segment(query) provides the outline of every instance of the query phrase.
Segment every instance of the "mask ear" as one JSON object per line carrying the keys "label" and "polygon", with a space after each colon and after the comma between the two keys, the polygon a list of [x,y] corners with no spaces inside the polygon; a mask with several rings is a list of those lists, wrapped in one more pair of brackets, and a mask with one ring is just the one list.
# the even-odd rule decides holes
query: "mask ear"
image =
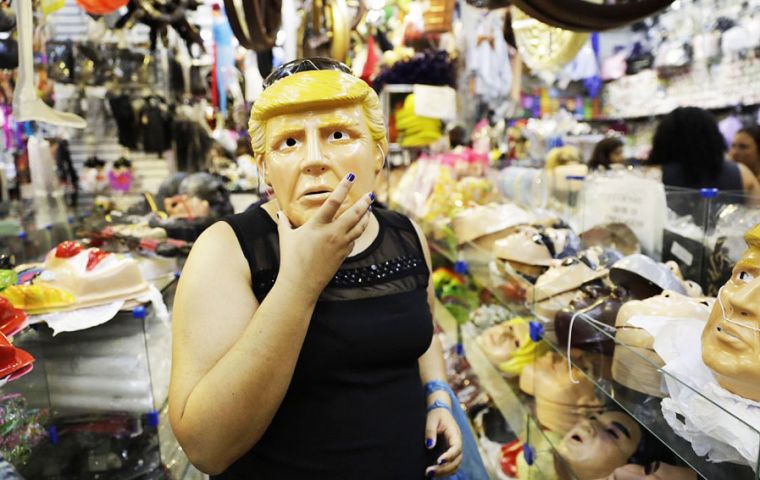
{"label": "mask ear", "polygon": [[380,141],[376,142],[375,155],[375,173],[378,174],[382,169],[385,163],[386,156],[388,152],[389,148],[387,139],[384,138]]}
{"label": "mask ear", "polygon": [[269,181],[267,177],[267,171],[265,167],[265,162],[264,155],[256,155],[255,160],[259,173],[260,177],[266,185],[270,185]]}

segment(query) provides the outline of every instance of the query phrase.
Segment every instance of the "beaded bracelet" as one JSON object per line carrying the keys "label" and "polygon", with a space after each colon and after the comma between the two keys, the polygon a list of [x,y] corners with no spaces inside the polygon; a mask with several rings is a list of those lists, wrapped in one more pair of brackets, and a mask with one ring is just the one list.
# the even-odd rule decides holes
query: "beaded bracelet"
{"label": "beaded bracelet", "polygon": [[443,408],[450,412],[451,414],[451,409],[447,404],[440,400],[435,400],[432,404],[427,407],[427,412],[429,412],[435,409],[439,408]]}

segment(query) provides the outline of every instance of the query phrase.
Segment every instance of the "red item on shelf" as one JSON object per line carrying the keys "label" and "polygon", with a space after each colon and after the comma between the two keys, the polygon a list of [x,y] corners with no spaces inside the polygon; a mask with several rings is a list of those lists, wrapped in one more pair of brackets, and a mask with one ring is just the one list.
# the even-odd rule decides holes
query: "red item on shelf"
{"label": "red item on shelf", "polygon": [[83,248],[79,243],[72,241],[65,241],[56,246],[55,258],[70,258],[75,256],[81,252]]}
{"label": "red item on shelf", "polygon": [[27,326],[27,314],[22,310],[14,308],[12,304],[5,297],[0,297],[0,332],[1,332],[8,337],[11,337]]}
{"label": "red item on shelf", "polygon": [[13,346],[4,334],[0,334],[0,378],[10,377],[9,381],[19,378],[32,370],[32,365],[35,359],[27,352]]}
{"label": "red item on shelf", "polygon": [[94,248],[89,251],[88,259],[86,267],[86,270],[89,271],[93,270],[109,253],[104,251],[97,248]]}

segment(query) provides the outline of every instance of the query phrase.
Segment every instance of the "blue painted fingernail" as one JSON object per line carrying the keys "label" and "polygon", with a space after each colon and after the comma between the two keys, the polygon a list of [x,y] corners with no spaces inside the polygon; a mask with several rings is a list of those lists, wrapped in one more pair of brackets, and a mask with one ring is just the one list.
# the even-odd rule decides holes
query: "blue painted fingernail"
{"label": "blue painted fingernail", "polygon": [[347,177],[347,179],[349,182],[353,182],[355,179],[355,175],[353,173],[349,173]]}
{"label": "blue painted fingernail", "polygon": [[446,461],[446,459],[441,459],[438,461],[438,465],[441,465],[445,463]]}
{"label": "blue painted fingernail", "polygon": [[427,448],[431,448],[433,445],[433,440],[431,439],[426,439],[426,446]]}
{"label": "blue painted fingernail", "polygon": [[376,194],[375,196],[374,192],[370,192],[369,195],[370,200],[373,201],[376,199]]}
{"label": "blue painted fingernail", "polygon": [[429,478],[433,478],[435,474],[435,472],[433,471],[431,471],[427,473],[426,477]]}
{"label": "blue painted fingernail", "polygon": [[368,211],[372,211],[372,207],[371,205],[368,207]]}

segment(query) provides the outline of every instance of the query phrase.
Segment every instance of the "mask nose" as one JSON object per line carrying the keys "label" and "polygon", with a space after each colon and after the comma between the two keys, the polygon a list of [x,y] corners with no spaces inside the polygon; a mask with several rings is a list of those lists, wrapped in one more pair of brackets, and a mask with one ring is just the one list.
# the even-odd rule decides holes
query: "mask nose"
{"label": "mask nose", "polygon": [[302,165],[303,172],[310,175],[320,175],[327,170],[326,160],[323,154],[318,133],[316,132],[308,132],[311,134],[307,135],[306,156],[305,160]]}

